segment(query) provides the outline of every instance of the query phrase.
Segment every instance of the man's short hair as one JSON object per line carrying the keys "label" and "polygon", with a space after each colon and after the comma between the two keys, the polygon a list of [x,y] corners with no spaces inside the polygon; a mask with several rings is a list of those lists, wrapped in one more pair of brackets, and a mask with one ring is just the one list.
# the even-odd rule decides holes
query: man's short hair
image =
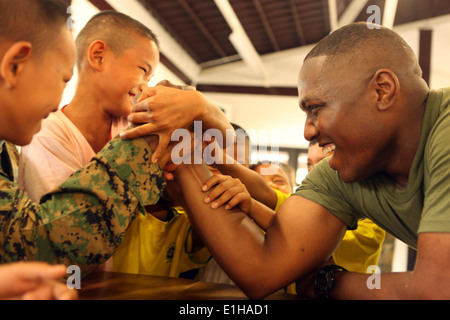
{"label": "man's short hair", "polygon": [[420,74],[422,73],[418,63],[414,52],[404,39],[391,29],[385,27],[364,22],[358,22],[344,26],[328,35],[319,42],[308,54],[303,61],[305,61],[311,58],[322,56],[327,56],[326,63],[331,63],[343,57],[349,61],[357,55],[372,53],[382,55],[386,58],[399,57],[398,61],[407,62],[413,65],[415,73]]}
{"label": "man's short hair", "polygon": [[156,35],[147,27],[140,22],[122,13],[114,11],[102,11],[92,17],[78,35],[76,39],[77,52],[78,56],[78,65],[82,60],[87,50],[91,43],[96,40],[100,40],[106,43],[115,55],[120,55],[123,51],[132,47],[135,45],[135,39],[133,35],[141,36],[155,42],[159,49],[159,43]]}
{"label": "man's short hair", "polygon": [[47,48],[49,43],[55,39],[55,33],[61,31],[61,27],[66,23],[69,16],[68,9],[71,4],[71,0],[0,0],[0,43],[11,41],[9,42],[27,41],[32,44],[33,52],[38,53]]}

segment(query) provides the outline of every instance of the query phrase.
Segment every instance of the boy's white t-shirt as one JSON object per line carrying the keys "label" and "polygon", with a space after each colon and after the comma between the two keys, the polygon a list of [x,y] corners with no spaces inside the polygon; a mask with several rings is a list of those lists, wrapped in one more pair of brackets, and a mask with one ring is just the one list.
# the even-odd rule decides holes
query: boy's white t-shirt
{"label": "boy's white t-shirt", "polygon": [[[33,138],[30,144],[21,148],[21,152],[19,160],[19,187],[26,192],[33,201],[38,202],[41,197],[64,182],[70,175],[88,163],[95,156],[95,152],[78,128],[74,125],[64,113],[62,109],[49,115],[49,117],[43,120],[41,129]],[[121,118],[114,121],[111,128],[111,137],[114,137],[127,128],[129,124],[126,118]]]}

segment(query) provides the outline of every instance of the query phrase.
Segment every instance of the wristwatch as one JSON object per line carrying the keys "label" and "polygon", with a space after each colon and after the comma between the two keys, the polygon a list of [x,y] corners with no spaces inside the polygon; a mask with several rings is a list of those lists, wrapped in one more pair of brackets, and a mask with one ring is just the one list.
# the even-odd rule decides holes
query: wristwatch
{"label": "wristwatch", "polygon": [[332,264],[324,267],[320,270],[315,279],[315,290],[321,299],[329,300],[334,287],[334,271],[348,271],[343,267],[336,265]]}

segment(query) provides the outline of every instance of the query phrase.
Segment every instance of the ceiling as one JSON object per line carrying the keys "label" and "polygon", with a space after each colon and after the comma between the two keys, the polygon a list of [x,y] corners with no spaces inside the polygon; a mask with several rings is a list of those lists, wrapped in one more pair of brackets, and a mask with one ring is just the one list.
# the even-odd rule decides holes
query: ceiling
{"label": "ceiling", "polygon": [[[329,5],[330,1],[326,0],[228,0],[230,4],[257,53],[263,55],[315,43],[324,37],[332,30]],[[232,29],[214,0],[139,0],[152,15],[156,18],[200,66],[208,67],[240,58],[237,51],[229,39]],[[399,0],[395,14],[394,25],[397,25],[438,16],[450,13],[450,0]],[[347,10],[354,10],[353,17],[347,17],[346,23],[357,21],[365,21],[371,16],[365,12],[369,5],[377,5],[383,13],[386,0],[336,0],[336,10],[337,20],[342,19]]]}

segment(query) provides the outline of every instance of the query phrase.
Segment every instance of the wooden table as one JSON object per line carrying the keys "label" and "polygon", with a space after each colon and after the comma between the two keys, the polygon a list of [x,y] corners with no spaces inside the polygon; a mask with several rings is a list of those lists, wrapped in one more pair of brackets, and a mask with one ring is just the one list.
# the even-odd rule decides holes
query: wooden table
{"label": "wooden table", "polygon": [[[245,294],[236,286],[177,278],[163,277],[121,273],[96,271],[89,274],[81,280],[81,288],[79,295],[81,300],[248,300]],[[266,297],[266,300],[302,300],[300,297],[282,292],[278,292]]]}

